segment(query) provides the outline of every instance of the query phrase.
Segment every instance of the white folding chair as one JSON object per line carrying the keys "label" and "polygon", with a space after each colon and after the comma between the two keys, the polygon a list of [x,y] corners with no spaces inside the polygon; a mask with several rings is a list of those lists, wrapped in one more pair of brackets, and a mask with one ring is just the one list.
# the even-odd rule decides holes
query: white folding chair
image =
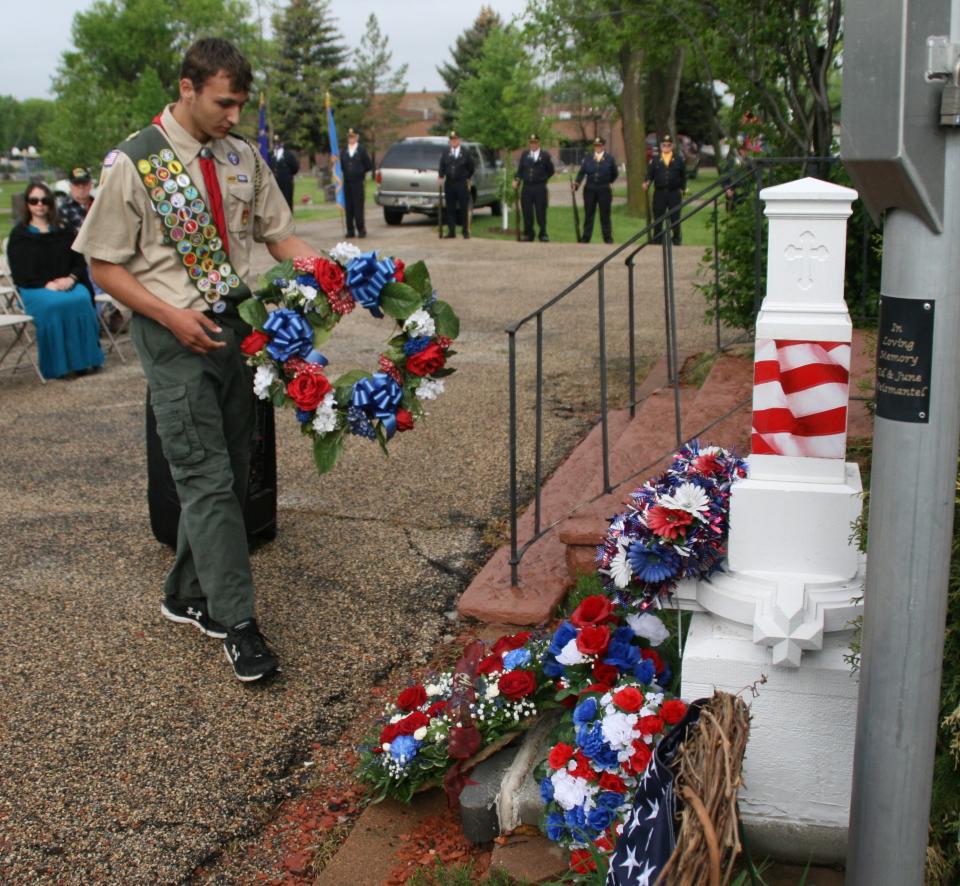
{"label": "white folding chair", "polygon": [[[0,371],[16,372],[27,358],[42,383],[46,383],[34,354],[34,338],[30,331],[34,318],[26,313],[18,292],[10,274],[7,259],[7,240],[3,239],[0,255],[0,330],[3,330],[3,337],[12,336],[0,354]],[[11,353],[17,357],[12,365],[3,365]]]}
{"label": "white folding chair", "polygon": [[119,311],[120,307],[112,297],[105,293],[101,292],[94,295],[97,308],[97,316],[100,327],[109,342],[104,351],[105,355],[114,350],[124,364],[126,359],[120,346],[121,344],[118,337],[127,332],[131,317],[123,315],[123,323],[116,332],[111,330],[106,308],[111,307]]}

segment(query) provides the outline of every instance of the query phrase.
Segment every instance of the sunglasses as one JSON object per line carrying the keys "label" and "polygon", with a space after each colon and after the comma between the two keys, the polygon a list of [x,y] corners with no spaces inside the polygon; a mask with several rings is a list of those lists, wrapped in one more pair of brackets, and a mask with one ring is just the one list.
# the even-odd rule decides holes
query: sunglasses
{"label": "sunglasses", "polygon": [[52,205],[52,201],[49,197],[43,196],[45,197],[29,197],[26,202],[30,205],[36,205],[43,204],[47,206]]}

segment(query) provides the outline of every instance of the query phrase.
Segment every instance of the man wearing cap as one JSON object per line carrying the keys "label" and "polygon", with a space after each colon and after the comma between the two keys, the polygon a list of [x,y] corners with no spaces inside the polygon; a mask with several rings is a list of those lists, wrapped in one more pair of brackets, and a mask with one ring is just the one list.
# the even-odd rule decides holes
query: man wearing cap
{"label": "man wearing cap", "polygon": [[[57,207],[63,227],[75,236],[80,228],[93,203],[91,174],[87,168],[78,166],[71,169],[69,178],[70,196],[62,199]],[[95,289],[86,273],[77,281],[86,286],[96,304],[94,296]],[[119,328],[120,317],[115,329]]]}
{"label": "man wearing cap", "polygon": [[[653,212],[655,220],[660,220],[669,209],[670,214],[669,223],[672,230],[672,240],[675,245],[680,245],[682,240],[679,218],[679,208],[686,185],[686,170],[684,161],[680,153],[675,153],[672,136],[668,133],[663,136],[660,145],[660,154],[652,158],[647,170],[643,187],[646,192],[652,182],[655,186],[653,202]],[[657,221],[655,225],[654,238],[655,242],[661,242],[662,234],[662,221]]]}
{"label": "man wearing cap", "polygon": [[292,210],[294,191],[294,179],[299,170],[299,161],[296,154],[285,146],[279,135],[274,135],[273,150],[270,155],[270,167],[273,171],[282,194],[288,205]]}
{"label": "man wearing cap", "polygon": [[594,152],[584,158],[575,180],[571,185],[572,190],[577,190],[584,179],[584,222],[583,233],[580,242],[589,243],[591,239],[595,212],[599,208],[600,222],[604,243],[613,244],[611,217],[612,193],[611,186],[618,176],[618,169],[614,157],[605,151],[605,140],[599,136],[594,139]]}
{"label": "man wearing cap", "polygon": [[439,183],[443,189],[446,208],[446,220],[448,231],[445,238],[455,238],[457,224],[461,225],[464,238],[469,238],[470,182],[475,170],[474,161],[469,151],[461,145],[459,134],[452,130],[449,134],[449,149],[441,155],[439,166]]}
{"label": "man wearing cap", "polygon": [[359,137],[356,131],[350,128],[347,135],[347,150],[341,153],[341,162],[344,184],[346,227],[346,236],[351,237],[358,236],[363,239],[367,236],[364,217],[365,175],[373,170],[373,163],[368,153],[359,143]]}
{"label": "man wearing cap", "polygon": [[189,48],[180,69],[179,99],[105,157],[98,196],[74,245],[90,259],[95,280],[108,293],[134,311],[131,334],[147,378],[157,431],[177,488],[181,509],[175,561],[166,579],[161,614],[172,622],[196,627],[209,636],[223,638],[226,655],[239,679],[252,682],[276,672],[279,663],[258,628],[243,511],[255,415],[252,375],[240,347],[251,328],[238,316],[237,304],[250,295],[242,278],[249,277],[253,242],[262,242],[276,261],[318,253],[294,235],[292,214],[255,146],[233,135],[252,82],[251,65],[233,45],[219,38],[204,38]]}
{"label": "man wearing cap", "polygon": [[519,160],[513,183],[515,190],[522,182],[521,205],[524,222],[524,240],[530,242],[534,240],[534,215],[535,213],[540,242],[549,242],[547,231],[547,210],[548,202],[547,181],[556,173],[550,154],[540,149],[540,140],[538,134],[531,134],[528,141],[529,148],[523,152]]}

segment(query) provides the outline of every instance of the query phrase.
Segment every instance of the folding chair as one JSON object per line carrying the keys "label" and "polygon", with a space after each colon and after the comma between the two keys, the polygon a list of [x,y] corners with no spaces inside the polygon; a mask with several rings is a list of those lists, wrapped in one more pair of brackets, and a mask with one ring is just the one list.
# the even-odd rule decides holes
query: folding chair
{"label": "folding chair", "polygon": [[[34,338],[29,330],[34,318],[26,313],[18,291],[11,277],[7,260],[7,238],[5,238],[0,249],[0,330],[9,330],[13,337],[0,354],[0,371],[17,372],[25,358],[29,361],[41,382],[46,383],[34,354]],[[11,351],[16,354],[16,359],[12,366],[3,365]]]}
{"label": "folding chair", "polygon": [[105,355],[115,350],[122,363],[127,361],[122,351],[118,337],[126,332],[130,322],[130,317],[124,317],[123,322],[119,329],[115,332],[111,330],[106,312],[103,308],[111,306],[119,311],[119,307],[112,297],[105,293],[95,293],[94,297],[97,307],[97,315],[100,326],[109,343],[104,350]]}

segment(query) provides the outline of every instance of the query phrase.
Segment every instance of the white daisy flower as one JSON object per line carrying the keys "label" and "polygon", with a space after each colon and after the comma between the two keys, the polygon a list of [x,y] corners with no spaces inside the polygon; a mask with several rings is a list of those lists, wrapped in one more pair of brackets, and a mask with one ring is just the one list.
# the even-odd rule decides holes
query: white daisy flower
{"label": "white daisy flower", "polygon": [[661,506],[673,510],[680,510],[685,511],[699,518],[709,508],[709,500],[705,491],[694,483],[685,482],[676,489],[673,495],[662,495],[657,503]]}
{"label": "white daisy flower", "polygon": [[622,538],[618,540],[618,550],[616,555],[612,559],[609,566],[608,572],[616,587],[620,589],[626,588],[629,584],[633,576],[632,567],[627,557],[627,540]]}
{"label": "white daisy flower", "polygon": [[353,259],[361,255],[362,251],[352,243],[341,241],[334,248],[330,250],[330,256],[336,261],[345,266]]}
{"label": "white daisy flower", "polygon": [[403,330],[411,335],[416,337],[425,336],[432,336],[436,333],[435,323],[433,319],[427,311],[421,309],[416,311],[408,317],[403,326]]}
{"label": "white daisy flower", "polygon": [[443,380],[435,380],[424,378],[416,390],[417,398],[423,400],[435,400],[440,394],[444,393],[444,384]]}
{"label": "white daisy flower", "polygon": [[653,647],[659,646],[670,636],[670,632],[659,618],[651,613],[645,612],[640,614],[629,614],[626,618],[627,623],[633,631],[636,636],[647,639]]}
{"label": "white daisy flower", "polygon": [[326,393],[323,401],[318,407],[316,411],[315,416],[311,424],[314,431],[319,434],[323,434],[335,430],[337,418],[336,413],[336,403],[333,391]]}
{"label": "white daisy flower", "polygon": [[255,394],[259,399],[264,400],[270,399],[270,388],[277,379],[275,368],[271,365],[257,365],[253,383],[253,389]]}

